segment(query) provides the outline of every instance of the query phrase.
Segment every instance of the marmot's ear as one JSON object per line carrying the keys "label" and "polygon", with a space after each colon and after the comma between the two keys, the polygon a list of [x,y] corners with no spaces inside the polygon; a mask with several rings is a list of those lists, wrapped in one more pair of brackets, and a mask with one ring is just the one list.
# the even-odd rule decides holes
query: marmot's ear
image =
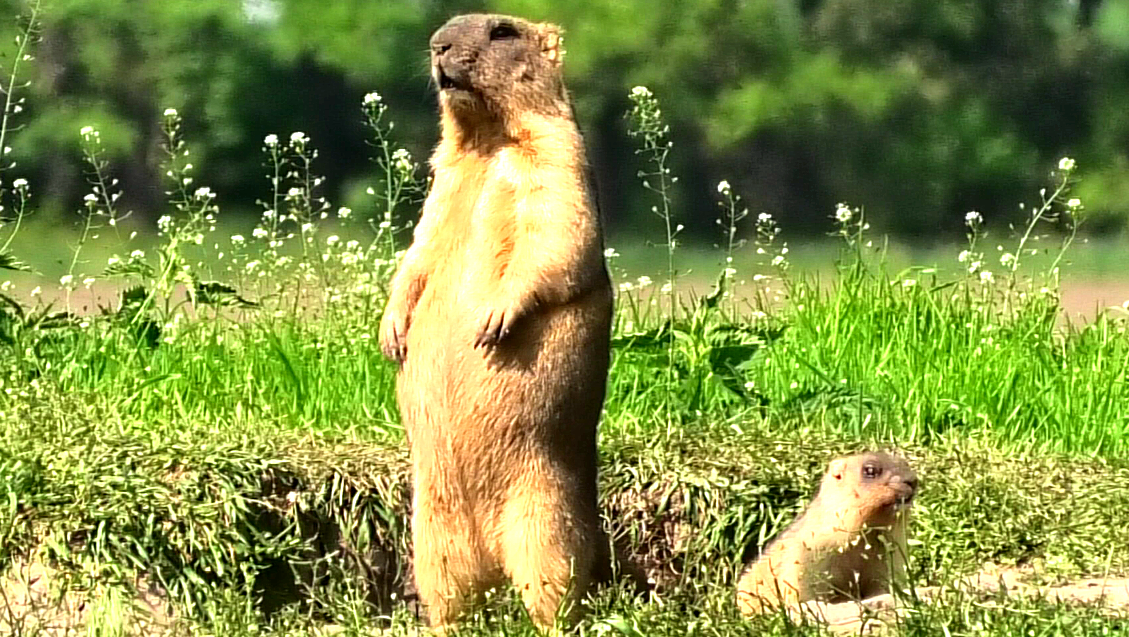
{"label": "marmot's ear", "polygon": [[561,28],[555,24],[545,23],[541,23],[537,25],[538,32],[541,42],[541,51],[543,56],[549,61],[555,65],[561,64],[565,52],[563,48],[563,36]]}

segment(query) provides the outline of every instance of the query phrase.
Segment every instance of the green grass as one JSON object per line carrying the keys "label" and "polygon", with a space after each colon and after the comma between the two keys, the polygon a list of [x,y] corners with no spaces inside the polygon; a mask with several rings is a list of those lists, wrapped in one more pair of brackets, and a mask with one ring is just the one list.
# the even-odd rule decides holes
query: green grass
{"label": "green grass", "polygon": [[[92,602],[89,635],[122,634],[139,576],[160,586],[179,612],[175,632],[231,636],[309,634],[331,627],[359,635],[381,626],[398,635],[417,631],[409,565],[407,466],[393,389],[395,369],[381,357],[375,335],[390,276],[406,237],[390,220],[417,201],[423,186],[410,159],[394,154],[380,102],[366,104],[383,172],[370,210],[341,214],[318,196],[310,140],[265,142],[268,172],[282,177],[265,189],[266,213],[241,241],[222,235],[218,206],[208,192],[180,188],[190,174],[175,114],[166,115],[170,204],[160,235],[127,242],[110,187],[96,192],[77,254],[39,255],[40,274],[21,272],[17,291],[5,287],[0,317],[0,567],[16,573],[29,562],[50,564],[60,585]],[[799,512],[831,456],[886,445],[907,454],[926,480],[917,508],[911,575],[918,585],[944,585],[989,563],[1031,567],[1042,580],[1129,574],[1129,435],[1129,315],[1111,308],[1081,326],[1060,322],[1060,271],[1073,253],[1068,169],[1028,224],[1039,231],[1051,220],[1068,231],[1042,239],[1050,248],[1034,256],[1018,236],[1004,245],[1024,262],[1014,270],[949,258],[951,267],[902,263],[903,257],[875,250],[857,209],[839,210],[837,260],[809,269],[781,244],[771,218],[748,222],[751,245],[729,244],[715,258],[737,270],[694,282],[668,270],[649,274],[662,283],[640,284],[631,253],[611,260],[619,294],[608,393],[600,435],[603,503],[608,529],[657,582],[655,598],[647,602],[614,588],[598,593],[580,633],[596,635],[816,635],[819,626],[791,626],[783,615],[743,621],[730,602],[739,565]],[[1108,635],[1129,628],[1124,611],[953,593],[936,603],[916,605],[901,630],[906,635]],[[512,592],[503,590],[460,634],[533,634]],[[664,219],[667,247],[652,250],[669,265],[683,258],[676,225]],[[85,141],[94,179],[107,183],[96,135]],[[35,285],[56,287],[68,276],[53,304],[17,293]],[[112,300],[101,311],[84,302],[86,278]],[[36,243],[18,234],[2,257],[8,266]],[[740,199],[724,189],[723,218],[736,222]],[[665,155],[647,151],[642,159],[659,175]],[[0,597],[0,625],[10,622],[11,603]],[[972,227],[970,251],[977,252],[984,233]],[[654,132],[644,143],[660,149],[664,137]],[[381,223],[356,223],[362,213]]]}

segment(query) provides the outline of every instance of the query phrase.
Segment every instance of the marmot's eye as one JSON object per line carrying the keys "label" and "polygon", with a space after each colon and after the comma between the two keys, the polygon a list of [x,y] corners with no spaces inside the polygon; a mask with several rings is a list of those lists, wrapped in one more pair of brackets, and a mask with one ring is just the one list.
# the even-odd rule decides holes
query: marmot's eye
{"label": "marmot's eye", "polygon": [[864,477],[869,479],[873,479],[878,477],[881,473],[881,468],[874,465],[868,464],[863,466],[862,471]]}
{"label": "marmot's eye", "polygon": [[504,23],[496,26],[490,31],[490,40],[494,40],[513,39],[519,37],[519,33],[513,25]]}

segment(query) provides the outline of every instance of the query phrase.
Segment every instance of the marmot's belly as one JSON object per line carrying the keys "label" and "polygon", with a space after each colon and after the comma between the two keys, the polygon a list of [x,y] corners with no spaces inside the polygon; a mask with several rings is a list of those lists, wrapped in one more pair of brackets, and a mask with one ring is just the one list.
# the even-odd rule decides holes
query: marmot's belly
{"label": "marmot's belly", "polygon": [[446,312],[416,313],[409,331],[407,359],[398,379],[399,404],[411,438],[453,431],[479,431],[486,437],[516,437],[532,441],[558,436],[562,428],[574,429],[577,436],[591,435],[603,401],[608,364],[610,311],[589,302],[537,311],[523,318],[499,345],[490,349],[473,347],[478,326],[468,312],[456,320]]}

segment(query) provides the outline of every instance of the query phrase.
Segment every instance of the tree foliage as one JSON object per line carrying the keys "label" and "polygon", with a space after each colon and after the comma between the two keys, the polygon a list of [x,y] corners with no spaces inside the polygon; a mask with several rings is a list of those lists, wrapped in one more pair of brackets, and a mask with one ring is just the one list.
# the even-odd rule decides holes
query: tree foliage
{"label": "tree foliage", "polygon": [[[54,210],[74,209],[83,187],[78,150],[78,128],[92,123],[100,129],[131,207],[155,214],[160,196],[157,153],[161,112],[171,106],[183,113],[203,181],[215,185],[230,203],[252,205],[262,188],[259,150],[264,134],[303,130],[318,144],[329,195],[347,203],[371,170],[361,133],[360,99],[367,91],[378,90],[397,113],[397,134],[417,155],[424,155],[435,138],[434,99],[430,96],[426,44],[429,33],[453,13],[494,10],[559,23],[566,27],[567,74],[600,179],[605,207],[620,225],[647,211],[650,203],[626,197],[639,166],[624,138],[630,87],[646,84],[658,96],[674,132],[673,170],[684,177],[675,196],[680,221],[698,232],[713,227],[715,183],[727,178],[754,208],[778,215],[789,228],[819,229],[840,199],[866,205],[869,218],[882,229],[914,236],[959,229],[962,213],[976,206],[987,216],[1010,218],[1018,202],[1046,177],[1042,168],[1067,153],[1087,167],[1078,189],[1090,212],[1111,226],[1129,216],[1129,0],[696,0],[684,3],[614,0],[562,3],[543,0],[169,0],[52,0],[46,10],[29,103],[13,151],[22,173],[38,181]],[[20,0],[0,4],[10,16],[19,13]]]}

